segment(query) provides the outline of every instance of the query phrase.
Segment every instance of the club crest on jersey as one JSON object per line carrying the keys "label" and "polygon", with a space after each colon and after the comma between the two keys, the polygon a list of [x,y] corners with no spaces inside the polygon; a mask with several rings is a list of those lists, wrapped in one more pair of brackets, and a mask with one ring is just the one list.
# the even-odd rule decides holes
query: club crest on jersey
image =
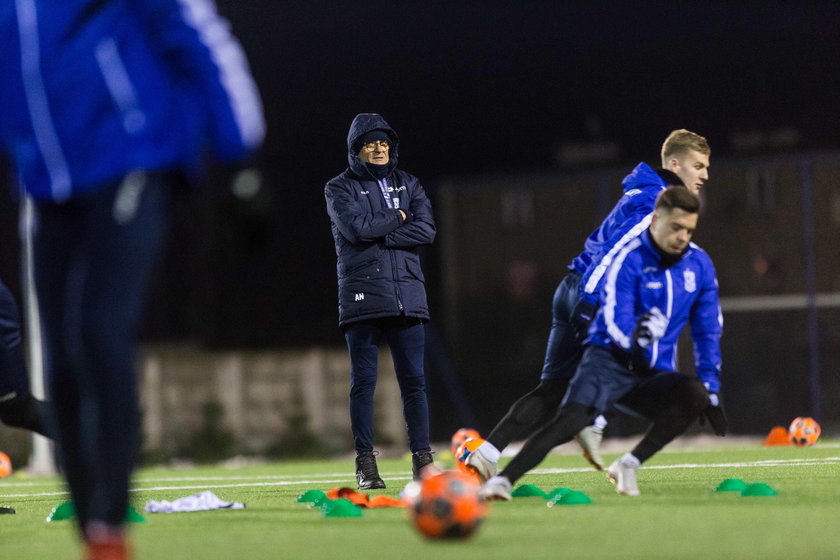
{"label": "club crest on jersey", "polygon": [[684,285],[685,291],[690,293],[696,291],[696,277],[695,272],[689,269],[684,269]]}

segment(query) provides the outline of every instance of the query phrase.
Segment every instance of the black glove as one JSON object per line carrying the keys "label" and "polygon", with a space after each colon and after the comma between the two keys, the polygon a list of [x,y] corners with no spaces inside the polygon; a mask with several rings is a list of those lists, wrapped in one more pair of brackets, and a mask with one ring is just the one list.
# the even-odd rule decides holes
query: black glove
{"label": "black glove", "polygon": [[571,312],[570,320],[575,332],[578,341],[583,341],[587,336],[590,323],[594,318],[599,306],[583,300],[579,300]]}
{"label": "black glove", "polygon": [[701,425],[703,421],[704,416],[715,434],[722,437],[726,435],[728,424],[721,402],[717,393],[709,393],[710,404],[703,413],[701,417]]}
{"label": "black glove", "polygon": [[639,318],[634,329],[633,338],[634,342],[641,348],[647,348],[652,343],[660,339],[665,334],[668,324],[668,319],[658,308],[654,307]]}

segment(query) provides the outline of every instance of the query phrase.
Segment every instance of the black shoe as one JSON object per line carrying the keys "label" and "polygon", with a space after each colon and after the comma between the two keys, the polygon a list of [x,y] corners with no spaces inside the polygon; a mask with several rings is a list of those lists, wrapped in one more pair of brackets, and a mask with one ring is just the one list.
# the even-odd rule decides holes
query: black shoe
{"label": "black shoe", "polygon": [[386,488],[384,481],[380,477],[377,466],[374,452],[359,453],[356,458],[356,474],[359,490],[365,490],[382,489]]}
{"label": "black shoe", "polygon": [[30,430],[49,438],[54,438],[54,435],[49,428],[49,424],[46,420],[48,404],[44,401],[40,401],[30,394],[26,397],[21,399],[16,399],[0,405],[0,421],[9,426]]}
{"label": "black shoe", "polygon": [[422,469],[428,465],[433,464],[432,451],[419,451],[419,452],[412,454],[412,471],[414,480],[420,480]]}

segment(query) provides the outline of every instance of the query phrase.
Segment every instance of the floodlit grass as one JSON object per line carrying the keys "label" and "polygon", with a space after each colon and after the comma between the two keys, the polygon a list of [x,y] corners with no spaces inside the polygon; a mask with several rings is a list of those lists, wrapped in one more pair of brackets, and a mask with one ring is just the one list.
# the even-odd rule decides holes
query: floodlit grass
{"label": "floodlit grass", "polygon": [[[380,559],[513,559],[616,558],[815,559],[840,558],[840,444],[823,440],[815,448],[765,448],[757,445],[692,452],[664,452],[653,458],[639,473],[640,498],[618,496],[602,474],[586,469],[578,456],[550,456],[537,471],[520,480],[547,490],[562,486],[586,492],[595,502],[589,505],[547,507],[542,498],[520,498],[508,503],[494,503],[486,521],[474,538],[463,542],[429,542],[415,532],[400,509],[366,510],[362,518],[324,518],[319,511],[294,501],[305,489],[353,486],[353,461],[285,462],[236,468],[144,469],[137,474],[131,500],[139,512],[148,499],[173,499],[209,489],[225,500],[246,502],[246,510],[146,515],[147,523],[131,525],[137,559]],[[16,507],[16,515],[0,515],[0,557],[18,560],[69,559],[81,557],[75,531],[71,522],[44,523],[52,507],[67,499],[57,478],[24,478],[14,476],[0,481],[0,504]],[[726,477],[770,484],[779,494],[771,497],[744,497],[712,491]],[[410,476],[409,460],[379,460],[388,489],[377,492],[396,496]]]}

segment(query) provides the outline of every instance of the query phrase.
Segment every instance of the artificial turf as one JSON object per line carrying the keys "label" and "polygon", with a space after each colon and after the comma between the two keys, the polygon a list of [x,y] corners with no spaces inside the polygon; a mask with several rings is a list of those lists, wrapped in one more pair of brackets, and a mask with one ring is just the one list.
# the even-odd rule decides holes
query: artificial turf
{"label": "artificial turf", "polygon": [[[840,557],[840,442],[825,440],[810,448],[745,446],[695,451],[663,452],[651,459],[638,474],[641,497],[618,496],[602,474],[586,468],[580,457],[553,455],[518,483],[535,485],[546,491],[562,486],[587,493],[593,504],[548,507],[543,498],[517,498],[510,502],[494,502],[484,523],[472,538],[462,541],[427,541],[412,528],[403,509],[367,509],[360,518],[325,518],[320,510],[295,501],[304,490],[354,486],[352,460],[271,463],[238,467],[150,468],[138,471],[131,497],[133,506],[144,514],[147,522],[130,524],[136,559],[375,559],[547,559],[582,558],[815,559]],[[56,477],[32,478],[13,476],[0,480],[0,504],[15,507],[16,514],[0,515],[0,557],[17,560],[73,559],[82,557],[72,522],[44,522],[53,506],[68,499]],[[148,514],[141,511],[148,500],[174,499],[209,489],[223,499],[244,502],[247,509],[171,514]],[[397,496],[410,477],[410,462],[406,459],[386,459],[378,462],[389,489],[369,493]],[[778,492],[775,496],[749,497],[713,491],[727,477],[768,484]]]}

